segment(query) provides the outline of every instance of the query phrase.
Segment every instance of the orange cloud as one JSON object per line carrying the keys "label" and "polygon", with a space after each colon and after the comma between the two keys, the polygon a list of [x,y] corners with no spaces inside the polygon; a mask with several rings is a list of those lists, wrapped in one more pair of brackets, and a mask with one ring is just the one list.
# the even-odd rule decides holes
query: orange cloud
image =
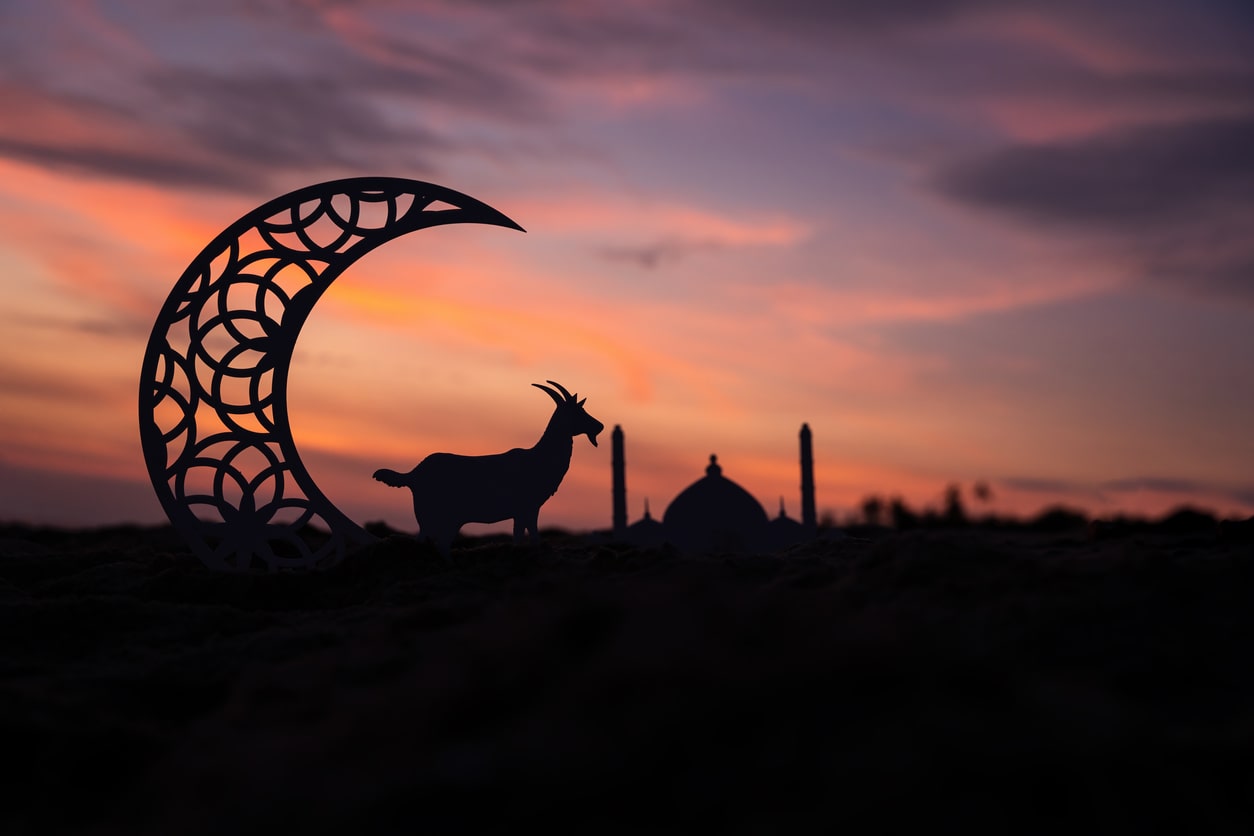
{"label": "orange cloud", "polygon": [[435,325],[460,332],[481,345],[491,345],[522,353],[533,352],[540,341],[557,339],[576,346],[579,350],[605,357],[619,371],[631,397],[644,401],[651,399],[652,386],[646,352],[640,352],[606,334],[601,329],[582,325],[568,317],[549,315],[488,304],[379,290],[357,283],[336,288],[325,304],[331,309],[370,323],[411,330],[420,330]]}
{"label": "orange cloud", "polygon": [[962,284],[947,285],[943,276],[936,276],[934,286],[928,289],[895,292],[875,287],[804,284],[786,281],[768,286],[740,286],[732,292],[750,297],[788,321],[818,325],[953,321],[975,316],[1052,303],[1104,293],[1127,284],[1125,279],[1107,269],[1034,281],[1029,275],[1020,274],[1002,279],[998,277],[984,278]]}
{"label": "orange cloud", "polygon": [[7,246],[19,253],[62,287],[104,303],[112,312],[144,319],[155,316],[156,306],[193,258],[232,218],[217,227],[199,218],[222,208],[212,199],[198,205],[191,196],[181,198],[149,186],[59,176],[30,166],[0,161],[0,224],[5,228]]}

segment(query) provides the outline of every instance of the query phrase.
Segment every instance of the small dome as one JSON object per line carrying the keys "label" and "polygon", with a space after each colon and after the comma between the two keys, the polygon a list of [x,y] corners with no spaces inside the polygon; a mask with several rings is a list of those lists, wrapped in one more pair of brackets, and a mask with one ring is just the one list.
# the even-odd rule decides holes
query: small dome
{"label": "small dome", "polygon": [[640,546],[659,546],[666,542],[665,528],[662,523],[651,517],[647,498],[646,497],[644,517],[627,527],[627,537],[628,541]]}
{"label": "small dome", "polygon": [[805,528],[801,523],[787,516],[785,511],[783,498],[781,496],[779,513],[777,517],[771,520],[768,526],[768,542],[771,548],[776,549],[786,548],[801,542],[805,539]]}
{"label": "small dome", "polygon": [[741,486],[723,476],[715,455],[711,455],[705,477],[695,482],[676,496],[666,510],[662,521],[669,540],[681,550],[691,552],[756,550],[763,544],[768,524],[768,516],[759,502]]}

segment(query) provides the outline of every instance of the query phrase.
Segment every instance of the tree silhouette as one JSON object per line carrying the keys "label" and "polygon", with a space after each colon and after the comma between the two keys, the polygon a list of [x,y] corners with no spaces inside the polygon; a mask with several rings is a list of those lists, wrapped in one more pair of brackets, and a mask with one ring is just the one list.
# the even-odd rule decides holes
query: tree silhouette
{"label": "tree silhouette", "polygon": [[861,501],[861,510],[864,521],[867,525],[876,526],[882,526],[885,507],[885,502],[881,497],[874,495],[869,495]]}
{"label": "tree silhouette", "polygon": [[956,526],[964,526],[968,523],[966,513],[962,501],[960,484],[952,483],[946,487],[944,495],[944,505],[943,520],[947,525]]}
{"label": "tree silhouette", "polygon": [[916,528],[920,520],[918,515],[907,506],[901,497],[893,497],[890,502],[889,512],[893,527],[902,530]]}

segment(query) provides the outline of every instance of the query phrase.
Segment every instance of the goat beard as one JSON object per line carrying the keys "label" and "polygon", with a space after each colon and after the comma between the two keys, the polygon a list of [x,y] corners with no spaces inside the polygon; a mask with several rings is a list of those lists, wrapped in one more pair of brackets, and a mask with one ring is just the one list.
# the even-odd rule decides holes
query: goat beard
{"label": "goat beard", "polygon": [[596,432],[587,432],[586,435],[593,447],[597,447],[598,443],[596,438],[597,434]]}

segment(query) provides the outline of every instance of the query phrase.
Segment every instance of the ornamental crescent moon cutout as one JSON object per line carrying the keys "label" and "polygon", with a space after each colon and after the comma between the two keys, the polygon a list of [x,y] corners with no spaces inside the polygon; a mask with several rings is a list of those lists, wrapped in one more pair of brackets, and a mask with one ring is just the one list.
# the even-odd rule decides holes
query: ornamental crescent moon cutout
{"label": "ornamental crescent moon cutout", "polygon": [[[523,229],[490,206],[447,188],[402,178],[369,177],[331,181],[297,190],[258,207],[228,227],[199,254],[178,280],[158,315],[143,359],[139,404],[141,442],[150,478],[168,518],[196,555],[213,570],[248,570],[258,560],[270,569],[328,567],[342,560],[349,546],[371,541],[374,537],[338,510],[318,488],[302,463],[290,431],[287,398],[289,368],[298,334],[319,298],[334,280],[367,252],[406,233],[442,224],[475,223]],[[309,526],[316,523],[328,532],[324,535]]]}

